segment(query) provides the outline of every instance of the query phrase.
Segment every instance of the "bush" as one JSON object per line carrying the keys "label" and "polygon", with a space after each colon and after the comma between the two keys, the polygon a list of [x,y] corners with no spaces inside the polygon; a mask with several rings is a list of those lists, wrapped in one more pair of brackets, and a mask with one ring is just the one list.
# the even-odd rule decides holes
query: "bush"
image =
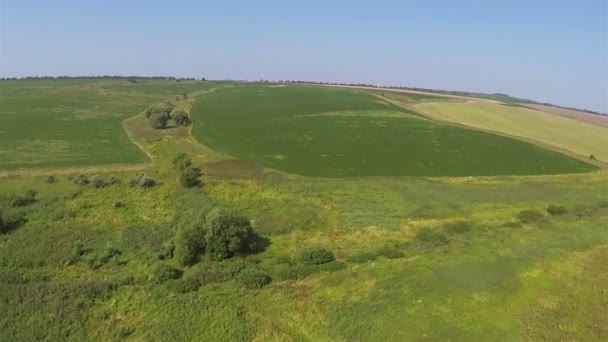
{"label": "bush", "polygon": [[123,202],[119,200],[115,200],[112,205],[112,207],[118,209],[116,208],[120,208],[124,207],[124,203]]}
{"label": "bush", "polygon": [[149,118],[150,125],[155,129],[163,129],[167,127],[168,122],[170,118],[169,114],[163,113],[153,113]]}
{"label": "bush", "polygon": [[108,182],[111,186],[112,185],[120,183],[120,181],[115,175],[111,175],[108,180]]}
{"label": "bush", "polygon": [[547,213],[552,216],[561,215],[568,213],[568,209],[564,206],[558,205],[549,205],[547,208]]}
{"label": "bush", "polygon": [[200,174],[201,174],[200,169],[192,167],[187,167],[181,171],[180,178],[180,183],[185,187],[190,187],[199,186],[200,184],[199,178]]}
{"label": "bush", "polygon": [[174,109],[172,113],[171,112],[171,117],[175,122],[176,125],[184,126],[188,126],[191,122],[191,120],[187,113],[181,109]]}
{"label": "bush", "polygon": [[207,215],[206,222],[206,250],[208,255],[211,260],[222,260],[233,256],[238,253],[252,252],[255,239],[255,235],[249,220],[245,217],[219,208],[215,208]]}
{"label": "bush", "polygon": [[56,179],[55,178],[54,176],[50,175],[46,177],[45,182],[48,183],[54,183]]}
{"label": "bush", "polygon": [[181,171],[191,166],[192,164],[191,160],[188,154],[181,152],[183,153],[178,153],[174,159],[172,161],[175,168]]}
{"label": "bush", "polygon": [[106,186],[106,183],[101,176],[97,175],[95,176],[93,176],[90,182],[95,188],[101,188]]}
{"label": "bush", "polygon": [[416,239],[419,241],[436,245],[444,245],[449,242],[448,238],[442,230],[424,227],[416,231]]}
{"label": "bush", "polygon": [[328,263],[336,260],[332,252],[322,247],[316,246],[313,247],[309,247],[304,249],[299,253],[297,257],[297,261],[303,264],[308,265],[318,265]]}
{"label": "bush", "polygon": [[175,248],[174,244],[171,242],[167,242],[162,245],[158,256],[161,260],[173,258],[174,254]]}
{"label": "bush", "polygon": [[248,266],[243,260],[235,259],[230,259],[219,262],[209,262],[198,265],[196,270],[193,273],[193,277],[202,285],[213,283],[220,283],[229,281],[235,278],[238,273]]}
{"label": "bush", "polygon": [[156,186],[158,183],[152,178],[148,176],[144,173],[139,173],[129,181],[129,185],[133,187],[134,186],[138,186],[146,188],[150,188]]}
{"label": "bush", "polygon": [[328,263],[317,265],[307,265],[299,264],[290,266],[286,268],[280,270],[278,273],[279,278],[287,280],[299,280],[320,272],[332,272],[344,269],[347,267],[344,263],[340,262],[333,261]]}
{"label": "bush", "polygon": [[258,289],[270,284],[271,280],[270,275],[266,272],[257,268],[253,267],[249,267],[242,270],[237,276],[237,280],[245,287],[251,289]]}
{"label": "bush", "polygon": [[205,239],[205,233],[202,227],[195,226],[191,227],[181,228],[177,233],[175,239],[175,255],[179,263],[184,266],[193,265],[200,259],[200,257],[205,251],[206,244]]}
{"label": "bush", "polygon": [[26,222],[25,217],[21,214],[17,214],[10,212],[0,210],[0,233],[5,234],[14,230]]}
{"label": "bush", "polygon": [[81,174],[73,178],[74,183],[76,184],[85,186],[89,184],[90,182],[88,178],[85,174]]}
{"label": "bush", "polygon": [[149,118],[154,115],[165,115],[168,117],[174,108],[174,105],[169,101],[165,101],[161,103],[150,107],[146,110],[146,117]]}
{"label": "bush", "polygon": [[523,210],[518,213],[517,217],[520,222],[525,223],[533,223],[538,221],[542,219],[544,215],[540,212],[536,210]]}
{"label": "bush", "polygon": [[162,264],[157,265],[153,272],[152,276],[156,283],[163,283],[169,280],[175,279],[179,279],[182,275],[182,271],[178,269],[172,267],[166,264],[162,263]]}
{"label": "bush", "polygon": [[10,207],[23,207],[27,206],[36,202],[36,192],[32,190],[27,190],[24,195],[13,195],[7,196],[8,203]]}

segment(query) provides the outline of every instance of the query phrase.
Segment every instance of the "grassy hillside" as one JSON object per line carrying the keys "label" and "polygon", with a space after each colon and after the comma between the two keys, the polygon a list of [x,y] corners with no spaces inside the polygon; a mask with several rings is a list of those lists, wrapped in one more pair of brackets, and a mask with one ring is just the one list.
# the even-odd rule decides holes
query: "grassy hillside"
{"label": "grassy hillside", "polygon": [[[0,174],[0,341],[165,341],[289,341],[293,340],[344,341],[452,340],[456,341],[607,340],[608,291],[603,290],[608,280],[608,173],[604,171],[558,175],[469,177],[306,177],[265,168],[258,164],[220,153],[198,142],[190,133],[206,123],[204,117],[215,101],[224,110],[214,119],[230,125],[244,141],[254,144],[253,136],[264,130],[262,137],[293,148],[289,140],[299,131],[289,126],[301,119],[335,118],[305,126],[307,134],[328,130],[347,139],[355,124],[368,131],[372,121],[403,120],[414,127],[433,122],[367,95],[354,92],[327,92],[314,88],[285,89],[290,95],[283,101],[268,101],[267,91],[283,88],[239,87],[192,91],[194,99],[174,101],[183,109],[202,116],[203,122],[161,130],[152,130],[143,112],[123,122],[128,134],[152,159],[135,169],[114,166],[54,168]],[[256,247],[218,262],[208,238],[221,234],[212,229],[213,213],[219,206],[244,216],[256,233]],[[193,165],[201,168],[200,186],[184,187],[176,155],[187,152]],[[202,237],[184,232],[204,233],[203,255],[184,265],[183,252]],[[148,91],[136,90],[119,91],[137,99]],[[215,140],[225,136],[206,127]],[[162,101],[173,91],[158,90]],[[437,99],[411,97],[410,103]],[[104,86],[129,86],[126,80]],[[380,140],[387,130],[372,130]],[[324,144],[338,143],[327,134]],[[520,156],[547,157],[540,148],[538,154]],[[220,231],[234,229],[234,220]],[[232,100],[241,93],[243,104]],[[255,104],[263,101],[266,110]]]}
{"label": "grassy hillside", "polygon": [[584,163],[524,142],[482,132],[469,130],[425,118],[415,113],[383,101],[379,98],[359,91],[303,86],[272,86],[262,85],[226,88],[201,97],[193,107],[194,128],[193,133],[201,142],[215,150],[287,172],[310,176],[456,176],[548,174],[592,171],[593,166]]}
{"label": "grassy hillside", "polygon": [[483,101],[469,101],[465,102],[429,102],[415,105],[416,108],[433,117],[441,119],[530,139],[558,147],[578,154],[587,158],[592,153],[599,161],[608,162],[608,136],[608,128],[590,124],[567,118],[519,106],[508,105]]}

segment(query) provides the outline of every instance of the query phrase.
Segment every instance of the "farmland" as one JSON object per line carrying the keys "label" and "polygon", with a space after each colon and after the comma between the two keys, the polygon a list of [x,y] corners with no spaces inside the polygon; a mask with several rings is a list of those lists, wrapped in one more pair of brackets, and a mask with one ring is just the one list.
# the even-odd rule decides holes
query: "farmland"
{"label": "farmland", "polygon": [[359,91],[296,86],[243,86],[219,90],[202,97],[195,104],[193,110],[194,125],[193,134],[204,144],[218,151],[287,172],[309,176],[467,176],[548,174],[582,172],[594,169],[590,165],[524,142],[431,120],[407,109],[388,103],[379,98]]}
{"label": "farmland", "polygon": [[[4,153],[0,186],[0,288],[0,340],[134,340],[239,340],[272,341],[307,340],[462,340],[603,340],[607,339],[608,293],[604,288],[608,278],[608,172],[532,143],[463,127],[440,121],[414,110],[416,105],[465,103],[433,96],[262,84],[158,81],[133,83],[122,80],[41,80],[7,85],[0,82],[3,116],[15,113],[21,120],[3,118],[5,127],[18,121],[19,134],[0,136]],[[244,215],[264,242],[261,249],[217,261],[208,252],[193,263],[184,265],[179,257],[185,230],[210,226],[212,209],[222,207]],[[152,129],[144,109],[166,100],[189,112],[194,125]],[[50,149],[35,151],[39,156],[15,153],[24,139],[36,140],[42,134],[19,127],[41,127],[58,134],[69,127],[62,139],[71,143],[63,155]],[[175,158],[185,152],[201,171],[199,186],[185,187]],[[323,247],[335,257],[318,264],[303,263],[300,256],[304,250]],[[270,276],[270,282],[251,287],[243,279],[244,270],[256,270]],[[96,114],[80,125],[78,113]],[[104,156],[106,145],[114,147],[114,157]],[[138,170],[112,165],[118,162],[136,166]],[[143,178],[155,180],[151,186],[141,186]],[[526,131],[525,139],[535,140],[534,131]],[[122,154],[121,145],[134,151]],[[190,98],[177,98],[187,91]],[[62,109],[42,112],[47,107]]]}

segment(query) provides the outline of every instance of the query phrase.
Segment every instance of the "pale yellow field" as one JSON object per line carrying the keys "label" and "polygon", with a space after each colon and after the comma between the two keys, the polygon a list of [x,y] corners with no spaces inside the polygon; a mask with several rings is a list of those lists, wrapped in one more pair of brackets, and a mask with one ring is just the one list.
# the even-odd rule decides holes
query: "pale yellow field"
{"label": "pale yellow field", "polygon": [[576,120],[522,107],[506,105],[479,100],[473,100],[465,102],[430,102],[414,105],[415,109],[422,113],[435,118],[532,140],[557,147],[587,157],[592,154],[600,161],[608,164],[608,128],[581,122]]}

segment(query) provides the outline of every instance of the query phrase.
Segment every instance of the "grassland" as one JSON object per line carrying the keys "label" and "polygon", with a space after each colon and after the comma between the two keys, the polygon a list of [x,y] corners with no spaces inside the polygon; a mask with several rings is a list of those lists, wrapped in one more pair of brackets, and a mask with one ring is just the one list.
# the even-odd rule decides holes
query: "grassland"
{"label": "grassland", "polygon": [[[191,136],[192,127],[181,127],[158,131],[150,129],[143,113],[123,122],[128,136],[152,157],[143,170],[118,168],[56,169],[0,175],[0,211],[24,216],[25,220],[0,236],[0,339],[4,341],[38,340],[87,341],[110,340],[279,341],[306,340],[341,341],[346,340],[379,341],[427,340],[482,341],[563,340],[599,341],[607,339],[608,293],[604,288],[608,278],[608,174],[604,171],[559,175],[468,177],[367,177],[315,178],[284,173],[210,149]],[[264,251],[218,263],[207,261],[183,268],[175,259],[159,260],[159,251],[182,227],[194,224],[201,211],[213,205],[231,208],[247,215],[257,231],[271,242]],[[379,116],[425,122],[424,118],[355,93],[348,93],[358,105],[357,110],[334,103],[330,117],[375,119]],[[201,188],[183,188],[171,160],[180,152],[187,152],[203,171]],[[272,283],[260,289],[246,289],[227,272],[242,263],[260,268],[272,275]],[[301,268],[294,261],[301,248],[318,244],[334,252],[337,260],[322,267]],[[101,188],[76,184],[73,178],[82,172],[108,180],[113,176],[119,181]],[[158,265],[170,265],[183,271],[182,279],[158,283],[153,276]],[[161,183],[152,189],[129,185],[129,180],[141,170]],[[29,190],[36,191],[35,202],[12,207],[10,199]],[[215,95],[222,96],[229,88],[201,94],[192,110],[196,111]],[[188,292],[179,287],[184,279],[203,279],[201,287]],[[301,104],[293,102],[292,114],[325,118],[327,111],[296,112]],[[550,216],[548,205],[560,205],[567,210]],[[177,105],[190,111],[191,101],[179,100]],[[520,214],[528,209],[536,212],[531,219]],[[84,255],[74,260],[75,250]]]}
{"label": "grassland", "polygon": [[528,108],[521,106],[511,106],[503,104],[472,100],[465,102],[429,102],[415,105],[415,108],[432,117],[449,121],[529,139],[537,141],[576,153],[586,158],[593,154],[598,160],[608,164],[608,128]]}
{"label": "grassland", "polygon": [[[140,112],[150,105],[168,97],[182,95],[184,91],[204,90],[209,87],[205,82],[181,83],[175,82],[130,84],[126,81],[105,81],[81,79],[70,79],[66,80],[27,80],[0,81],[0,169],[33,168],[141,163],[147,160],[146,155],[135,145],[129,139],[123,130],[122,121]],[[117,91],[127,87],[135,91]]]}
{"label": "grassland", "polygon": [[275,86],[255,85],[222,89],[199,98],[193,108],[194,127],[193,134],[204,144],[217,151],[290,173],[312,176],[465,176],[547,174],[582,172],[592,170],[593,166],[531,144],[504,137],[464,128],[432,120],[368,94],[351,90],[298,86]]}

